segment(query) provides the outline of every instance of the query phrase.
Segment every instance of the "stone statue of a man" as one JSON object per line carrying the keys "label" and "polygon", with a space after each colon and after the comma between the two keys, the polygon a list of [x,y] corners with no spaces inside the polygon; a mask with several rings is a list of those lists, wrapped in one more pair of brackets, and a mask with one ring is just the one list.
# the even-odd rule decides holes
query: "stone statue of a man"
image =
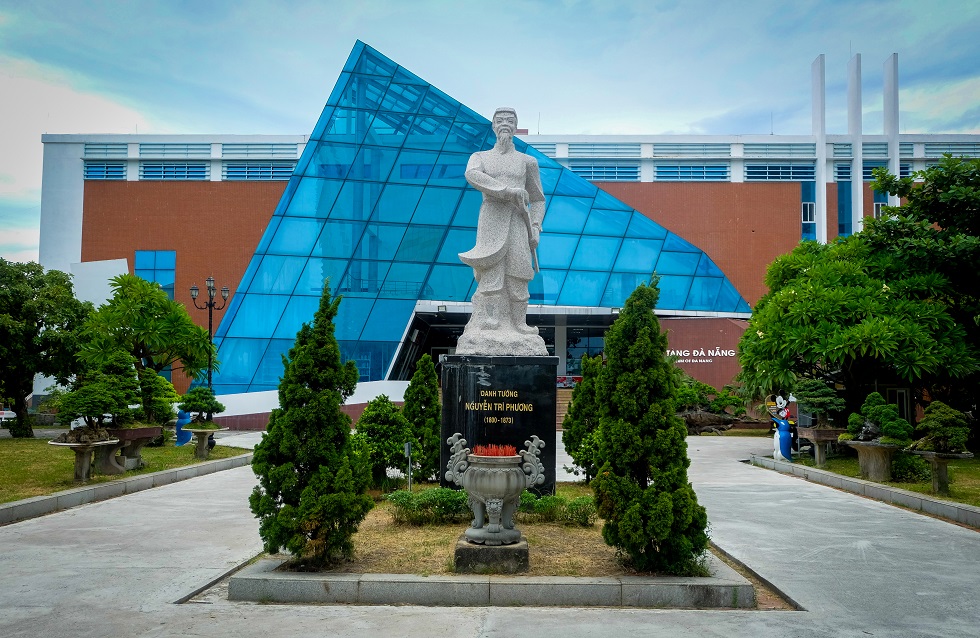
{"label": "stone statue of a man", "polygon": [[517,114],[512,108],[498,108],[491,122],[497,141],[491,150],[474,153],[469,159],[465,174],[467,181],[483,194],[475,247],[458,257],[473,268],[478,287],[473,297],[473,313],[457,345],[457,354],[541,356],[549,353],[536,327],[526,325],[526,317],[529,295],[528,285],[537,270],[536,250],[546,209],[537,160],[514,149],[513,138],[517,125]]}

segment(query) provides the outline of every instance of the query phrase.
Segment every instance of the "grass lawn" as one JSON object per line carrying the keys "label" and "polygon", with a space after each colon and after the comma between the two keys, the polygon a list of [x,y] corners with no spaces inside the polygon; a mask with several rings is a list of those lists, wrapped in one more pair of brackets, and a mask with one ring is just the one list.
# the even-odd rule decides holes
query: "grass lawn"
{"label": "grass lawn", "polygon": [[[949,496],[939,496],[931,492],[932,486],[930,481],[911,483],[892,481],[883,484],[894,487],[928,495],[941,499],[980,507],[980,459],[972,459],[951,461],[948,466],[951,482]],[[828,457],[824,470],[850,477],[860,478],[860,472],[857,458],[847,457]],[[811,466],[813,465],[813,459],[805,458],[797,462]]]}
{"label": "grass lawn", "polygon": [[[78,487],[74,482],[74,453],[67,449],[49,445],[46,439],[0,439],[0,466],[3,470],[0,474],[0,504],[56,492]],[[200,462],[193,456],[194,448],[193,444],[175,448],[171,442],[161,447],[144,447],[141,454],[146,466],[139,470],[132,470],[120,475],[93,475],[88,484],[106,482],[137,475],[194,464]],[[210,459],[226,458],[244,454],[246,450],[218,445],[211,452]]]}

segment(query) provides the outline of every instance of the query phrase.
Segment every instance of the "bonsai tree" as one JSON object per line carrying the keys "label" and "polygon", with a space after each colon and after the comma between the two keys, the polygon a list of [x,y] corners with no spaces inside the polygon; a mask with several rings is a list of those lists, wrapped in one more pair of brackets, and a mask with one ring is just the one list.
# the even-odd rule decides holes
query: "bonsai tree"
{"label": "bonsai tree", "polygon": [[412,435],[413,449],[412,456],[418,477],[428,480],[438,474],[440,462],[441,412],[438,382],[433,361],[429,354],[424,354],[416,364],[416,368],[405,394],[402,413],[409,423]]}
{"label": "bonsai tree", "polygon": [[605,341],[607,361],[598,378],[596,397],[600,412],[598,435],[599,451],[596,461],[600,468],[592,483],[600,516],[605,519],[603,539],[621,552],[635,569],[676,575],[696,573],[708,543],[706,513],[687,478],[688,459],[685,439],[687,432],[683,421],[675,415],[676,373],[666,356],[667,338],[661,331],[654,309],[659,295],[655,277],[650,286],[641,285],[628,298],[619,317],[608,332]]}
{"label": "bonsai tree", "polygon": [[212,389],[205,386],[198,386],[188,391],[184,396],[178,408],[188,413],[198,413],[192,419],[192,423],[209,423],[213,421],[213,415],[225,411],[225,406],[217,400]]}
{"label": "bonsai tree", "polygon": [[[596,475],[597,470],[596,463],[597,448],[596,433],[599,423],[599,410],[596,401],[596,383],[603,364],[601,354],[590,358],[586,353],[581,360],[582,380],[573,390],[571,403],[563,420],[562,429],[562,440],[567,452],[584,475],[587,485]],[[580,470],[574,470],[577,475]]]}
{"label": "bonsai tree", "polygon": [[388,468],[407,471],[407,458],[404,454],[404,444],[412,438],[410,424],[386,395],[382,394],[369,402],[357,422],[357,432],[364,436],[368,444],[370,469],[372,482],[375,487],[382,488],[386,480]]}
{"label": "bonsai tree", "polygon": [[845,409],[846,403],[827,383],[822,380],[810,378],[804,378],[798,382],[794,391],[798,405],[801,409],[814,414],[816,421],[816,427],[821,428],[830,427],[830,420],[827,414],[839,412]]}
{"label": "bonsai tree", "polygon": [[918,428],[925,436],[910,446],[914,449],[932,451],[940,453],[958,453],[966,451],[966,444],[970,432],[969,421],[964,413],[954,409],[940,401],[933,401],[925,408],[924,417],[918,424]]}
{"label": "bonsai tree", "polygon": [[88,428],[97,429],[110,425],[118,426],[133,419],[133,410],[129,407],[140,402],[140,392],[132,357],[126,352],[117,350],[107,354],[103,364],[95,369],[80,373],[73,380],[68,391],[62,392],[55,390],[53,402],[64,424],[81,417]]}
{"label": "bonsai tree", "polygon": [[275,553],[283,547],[300,560],[317,567],[348,559],[353,555],[352,535],[373,505],[372,498],[365,493],[371,481],[366,451],[351,441],[351,418],[341,411],[341,405],[354,391],[359,375],[353,360],[341,365],[340,350],[334,335],[334,322],[341,298],[332,299],[326,283],[312,326],[304,323],[284,361],[285,369],[278,390],[280,407],[272,411],[267,433],[255,449],[252,466],[259,482],[249,498],[251,510],[259,520],[259,531],[266,551]]}
{"label": "bonsai tree", "polygon": [[912,427],[907,421],[899,416],[897,406],[887,403],[880,393],[872,392],[867,397],[859,413],[852,413],[848,420],[848,436],[841,435],[846,438],[857,438],[863,440],[875,440],[883,444],[906,445],[911,441]]}

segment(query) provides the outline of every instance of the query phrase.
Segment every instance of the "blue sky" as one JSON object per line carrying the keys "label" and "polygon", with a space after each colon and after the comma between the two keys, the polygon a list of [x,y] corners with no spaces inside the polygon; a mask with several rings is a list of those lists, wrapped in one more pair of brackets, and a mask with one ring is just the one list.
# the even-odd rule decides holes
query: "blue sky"
{"label": "blue sky", "polygon": [[543,134],[759,134],[808,134],[810,130],[810,64],[821,52],[827,55],[827,131],[846,132],[846,64],[853,53],[862,53],[865,133],[880,132],[882,64],[891,53],[899,53],[901,131],[911,133],[980,133],[980,1],[831,0],[523,0],[294,0],[0,0],[0,256],[17,261],[37,259],[43,133],[180,133],[309,134],[356,39],[362,40],[479,112],[489,113],[501,103],[517,107],[522,126]]}

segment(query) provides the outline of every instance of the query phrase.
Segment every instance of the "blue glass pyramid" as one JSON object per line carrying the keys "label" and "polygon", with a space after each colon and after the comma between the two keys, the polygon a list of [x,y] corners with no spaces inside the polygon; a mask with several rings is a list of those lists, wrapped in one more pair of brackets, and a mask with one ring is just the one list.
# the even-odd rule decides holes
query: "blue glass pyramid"
{"label": "blue glass pyramid", "polygon": [[[467,301],[476,288],[472,273],[456,256],[474,246],[481,195],[464,181],[464,169],[471,153],[491,148],[495,142],[489,121],[358,40],[346,64],[215,335],[222,366],[213,383],[218,394],[276,389],[282,370],[281,355],[289,350],[302,323],[312,320],[325,279],[330,278],[332,292],[344,296],[335,324],[344,359],[356,359],[363,380],[382,380],[409,324],[417,301]],[[538,159],[547,206],[539,252],[541,271],[530,284],[531,304],[619,307],[639,283],[648,281],[653,270],[660,276],[660,310],[750,312],[749,306],[707,254],[517,139],[517,149]]]}

